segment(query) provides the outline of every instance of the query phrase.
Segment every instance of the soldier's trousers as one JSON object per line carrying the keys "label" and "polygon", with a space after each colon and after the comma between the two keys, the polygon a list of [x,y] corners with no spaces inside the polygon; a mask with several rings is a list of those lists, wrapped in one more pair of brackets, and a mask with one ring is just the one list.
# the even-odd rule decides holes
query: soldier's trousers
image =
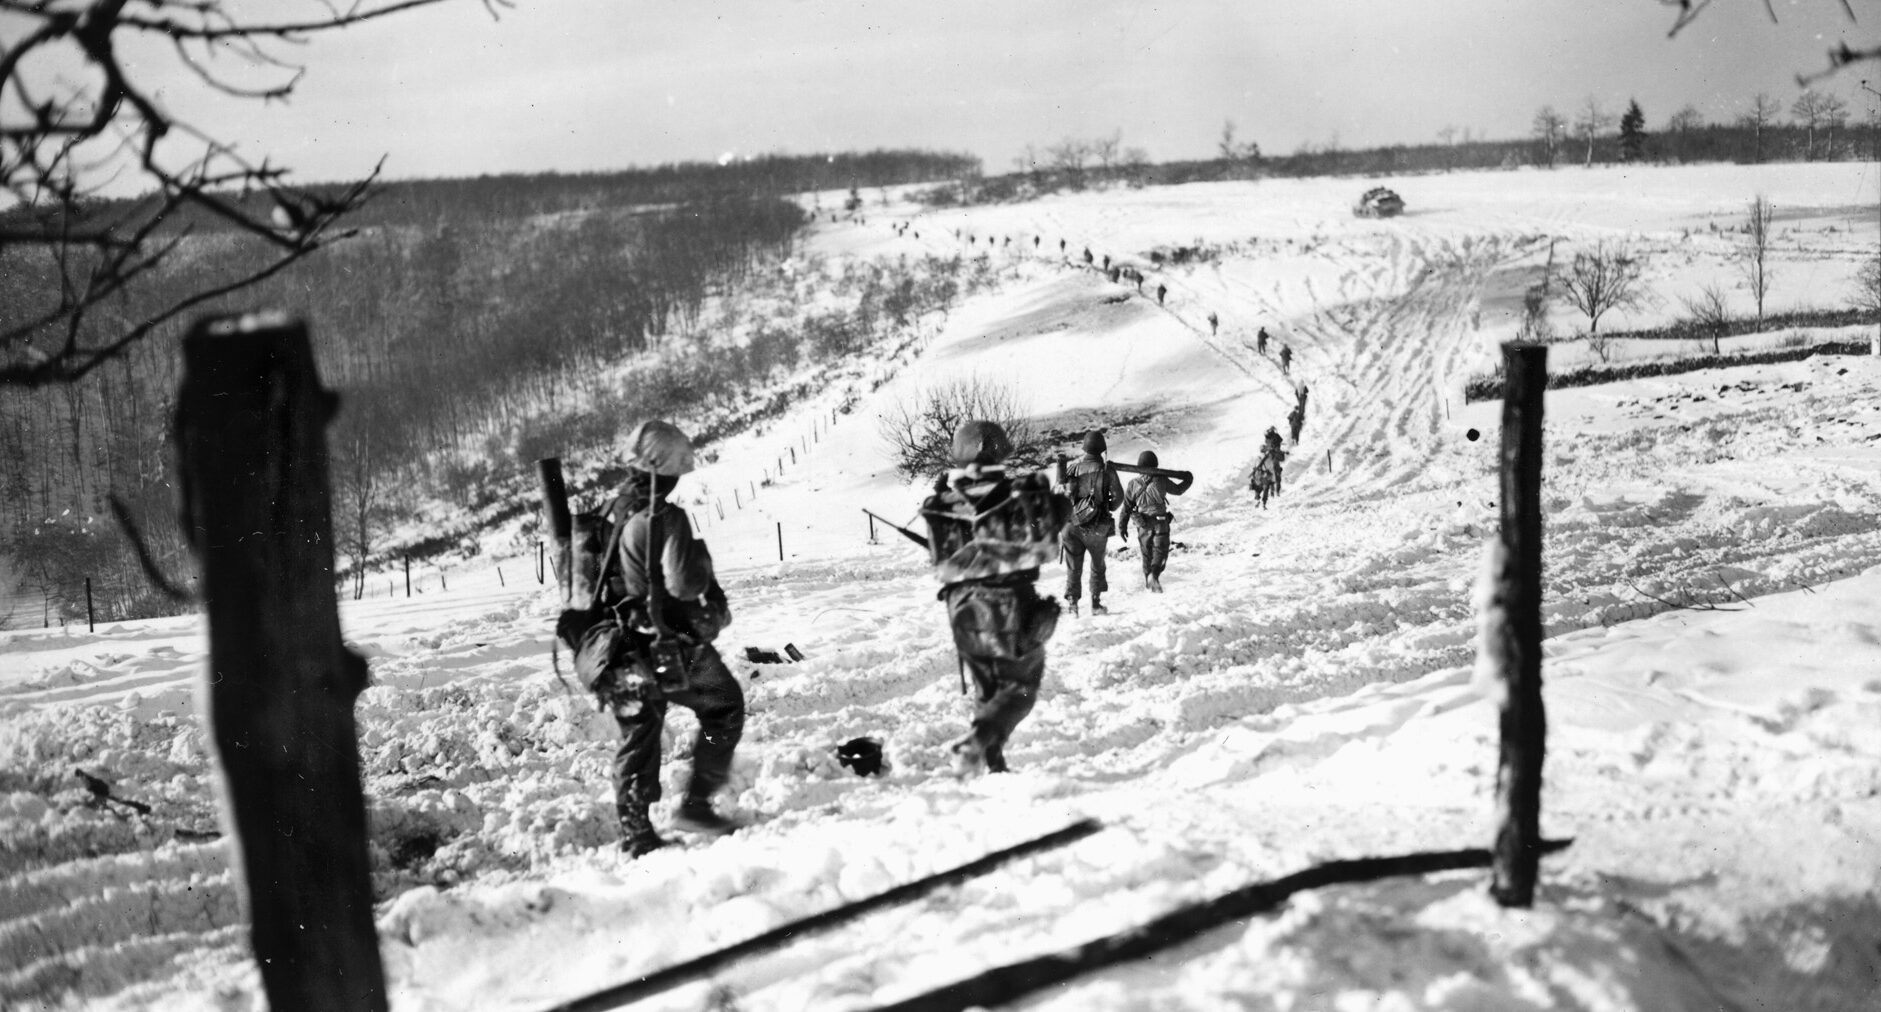
{"label": "soldier's trousers", "polygon": [[1090,529],[1069,524],[1062,529],[1061,546],[1064,550],[1067,572],[1066,597],[1074,602],[1080,599],[1085,557],[1088,553],[1090,560],[1090,588],[1093,599],[1107,590],[1106,561],[1108,533],[1104,528]]}
{"label": "soldier's trousers", "polygon": [[1010,585],[956,584],[943,591],[954,639],[962,664],[973,680],[979,699],[969,736],[985,758],[987,770],[1000,773],[1007,769],[1003,748],[1016,727],[1035,706],[1044,668],[1045,644],[1056,628],[1060,608],[1055,600],[1040,599],[1030,581]]}
{"label": "soldier's trousers", "polygon": [[1139,521],[1138,536],[1142,569],[1145,575],[1159,575],[1164,571],[1170,547],[1171,527],[1171,518],[1166,515],[1161,517],[1141,516]]}
{"label": "soldier's trousers", "polygon": [[636,715],[616,718],[624,738],[613,761],[613,779],[618,806],[647,805],[660,800],[662,793],[659,776],[664,719],[669,705],[676,704],[694,710],[699,726],[694,740],[692,769],[687,789],[688,798],[706,799],[727,781],[734,750],[742,736],[745,714],[744,692],[714,647],[709,644],[693,649],[689,656],[689,689],[667,693],[662,700],[646,702]]}

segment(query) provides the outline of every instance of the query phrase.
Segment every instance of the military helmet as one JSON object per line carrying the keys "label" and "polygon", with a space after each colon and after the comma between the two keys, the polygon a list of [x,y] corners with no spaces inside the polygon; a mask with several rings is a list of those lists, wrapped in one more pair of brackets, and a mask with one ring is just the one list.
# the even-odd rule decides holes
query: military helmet
{"label": "military helmet", "polygon": [[973,420],[962,425],[955,433],[952,445],[952,461],[957,466],[997,464],[1005,460],[1014,450],[1011,440],[1001,426],[995,422],[983,420]]}
{"label": "military helmet", "polygon": [[1095,456],[1107,452],[1107,442],[1102,430],[1094,429],[1088,432],[1082,443],[1082,448],[1085,453]]}
{"label": "military helmet", "polygon": [[694,451],[690,440],[683,431],[671,423],[661,420],[648,420],[638,425],[628,438],[630,454],[628,463],[631,467],[657,475],[676,477],[695,470]]}
{"label": "military helmet", "polygon": [[1140,453],[1137,460],[1137,466],[1147,468],[1155,468],[1159,466],[1159,461],[1156,453],[1152,450],[1145,450]]}

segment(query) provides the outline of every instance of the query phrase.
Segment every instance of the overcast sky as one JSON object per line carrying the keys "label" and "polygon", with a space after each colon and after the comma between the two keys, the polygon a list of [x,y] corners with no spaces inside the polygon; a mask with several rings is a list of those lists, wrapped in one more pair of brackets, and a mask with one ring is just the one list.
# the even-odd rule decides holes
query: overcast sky
{"label": "overcast sky", "polygon": [[[813,0],[520,0],[495,21],[473,0],[403,14],[290,52],[308,71],[291,105],[265,108],[202,100],[200,87],[158,52],[140,60],[139,71],[165,82],[164,100],[311,181],[356,177],[384,155],[394,178],[553,170],[584,171],[743,154],[917,146],[978,154],[991,172],[1008,170],[1024,146],[1120,132],[1126,146],[1143,146],[1155,160],[1210,156],[1226,120],[1270,155],[1334,141],[1346,147],[1433,141],[1446,125],[1496,139],[1523,135],[1542,104],[1570,113],[1592,95],[1613,113],[1637,97],[1652,130],[1688,101],[1712,120],[1730,119],[1760,90],[1790,104],[1796,71],[1820,69],[1837,39],[1871,45],[1881,30],[1881,1],[1851,0],[1865,21],[1850,26],[1837,0],[1775,0],[1781,24],[1771,25],[1759,0],[1720,0],[1677,39],[1666,38],[1675,10],[1654,0],[1288,0],[1160,4],[1081,0],[949,0],[832,3]],[[1870,106],[1855,82],[1881,68],[1844,71],[1827,85],[1862,111]]]}

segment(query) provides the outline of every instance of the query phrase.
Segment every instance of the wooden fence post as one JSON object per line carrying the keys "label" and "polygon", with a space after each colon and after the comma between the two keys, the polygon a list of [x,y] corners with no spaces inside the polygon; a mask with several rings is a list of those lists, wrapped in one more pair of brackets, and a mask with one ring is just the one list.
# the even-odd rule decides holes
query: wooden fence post
{"label": "wooden fence post", "polygon": [[777,538],[779,557],[780,562],[785,561],[781,520],[776,525]]}
{"label": "wooden fence post", "polygon": [[405,589],[405,594],[408,599],[412,594],[410,571],[410,560],[408,555],[403,557],[403,562]]}
{"label": "wooden fence post", "polygon": [[173,428],[181,473],[183,527],[201,564],[201,585],[209,629],[209,714],[227,791],[254,952],[269,1005],[276,1012],[347,1009],[384,1011],[388,1003],[373,916],[367,837],[353,708],[368,668],[341,640],[336,597],[326,432],[338,399],[320,386],[305,328],[277,314],[204,319],[183,342],[184,371]]}
{"label": "wooden fence post", "polygon": [[1503,907],[1532,907],[1541,848],[1540,806],[1546,727],[1541,678],[1541,637],[1542,522],[1540,497],[1547,348],[1513,343],[1504,346],[1505,386],[1502,411],[1500,528],[1489,608],[1479,645],[1505,686],[1500,715],[1500,744],[1496,799],[1498,827],[1494,848],[1492,895]]}
{"label": "wooden fence post", "polygon": [[85,579],[85,588],[87,608],[88,632],[95,632],[95,619],[91,579],[88,575]]}
{"label": "wooden fence post", "polygon": [[538,459],[537,466],[543,521],[554,545],[553,569],[557,576],[561,599],[567,603],[572,589],[572,569],[570,565],[572,537],[572,517],[568,504],[560,458],[551,457]]}

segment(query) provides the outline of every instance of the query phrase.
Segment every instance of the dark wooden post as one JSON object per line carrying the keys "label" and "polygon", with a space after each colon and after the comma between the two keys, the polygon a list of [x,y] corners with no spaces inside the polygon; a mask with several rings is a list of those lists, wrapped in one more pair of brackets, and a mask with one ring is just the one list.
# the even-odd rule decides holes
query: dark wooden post
{"label": "dark wooden post", "polygon": [[545,584],[545,569],[544,565],[545,545],[543,541],[538,540],[538,553],[536,563],[536,569],[539,585]]}
{"label": "dark wooden post", "polygon": [[780,563],[785,560],[782,533],[781,521],[776,523],[776,529]]}
{"label": "dark wooden post", "polygon": [[1546,347],[1511,343],[1504,346],[1505,385],[1502,415],[1500,529],[1490,606],[1480,646],[1498,672],[1505,690],[1500,716],[1501,738],[1497,782],[1498,829],[1494,845],[1492,894],[1502,906],[1526,908],[1532,905],[1541,848],[1539,819],[1546,727],[1541,678],[1542,523],[1540,498],[1543,444],[1543,409],[1546,380]]}
{"label": "dark wooden post", "polygon": [[410,561],[409,556],[404,556],[403,561],[405,588],[405,592],[408,599],[412,593],[410,573]]}
{"label": "dark wooden post", "polygon": [[554,545],[553,568],[557,576],[562,600],[566,603],[572,591],[572,568],[570,564],[572,548],[573,526],[560,459],[551,457],[539,459],[537,465],[544,524]]}
{"label": "dark wooden post", "polygon": [[173,430],[182,478],[182,526],[201,562],[201,584],[209,628],[209,713],[224,775],[251,925],[251,944],[273,1012],[387,1008],[384,979],[374,921],[353,706],[366,681],[366,663],[342,644],[333,582],[334,560],[325,429],[337,407],[337,398],[320,386],[305,328],[277,314],[209,319],[198,323],[183,344],[185,370]]}
{"label": "dark wooden post", "polygon": [[91,579],[88,575],[85,579],[85,588],[87,608],[88,632],[95,632],[95,619]]}

